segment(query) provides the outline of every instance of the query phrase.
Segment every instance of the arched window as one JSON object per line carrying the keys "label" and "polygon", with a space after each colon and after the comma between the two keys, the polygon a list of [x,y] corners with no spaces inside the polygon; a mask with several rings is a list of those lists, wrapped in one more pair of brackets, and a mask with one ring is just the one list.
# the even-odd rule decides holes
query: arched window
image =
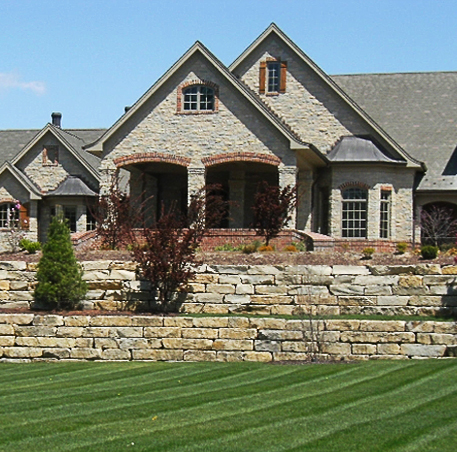
{"label": "arched window", "polygon": [[20,218],[20,205],[13,203],[4,203],[0,205],[0,228],[7,228],[18,227]]}
{"label": "arched window", "polygon": [[342,195],[342,237],[349,238],[367,238],[367,207],[368,193],[366,189],[355,187],[350,187],[343,190]]}
{"label": "arched window", "polygon": [[212,88],[202,85],[194,85],[183,90],[183,111],[214,111],[215,100],[214,91]]}

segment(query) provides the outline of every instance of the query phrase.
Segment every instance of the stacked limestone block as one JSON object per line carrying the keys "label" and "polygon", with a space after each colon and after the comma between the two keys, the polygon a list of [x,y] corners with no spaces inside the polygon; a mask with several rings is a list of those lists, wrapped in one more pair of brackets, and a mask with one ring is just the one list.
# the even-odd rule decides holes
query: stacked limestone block
{"label": "stacked limestone block", "polygon": [[[198,269],[195,279],[176,296],[176,308],[185,313],[282,315],[299,315],[310,311],[318,315],[365,314],[404,315],[438,315],[457,314],[457,267],[432,264],[382,266],[300,265],[291,266],[245,265],[204,265]],[[110,310],[135,309],[144,310],[150,308],[153,298],[150,283],[140,279],[135,262],[96,261],[83,263],[85,271],[84,278],[89,286],[87,298],[83,303],[84,309]],[[36,282],[36,264],[27,264],[23,262],[0,262],[0,308],[29,308],[33,302],[33,292]]]}
{"label": "stacked limestone block", "polygon": [[[254,317],[193,317],[72,315],[0,314],[0,360],[123,360],[180,361],[260,361],[307,360],[314,356],[323,359],[400,359],[455,356],[457,349],[457,326],[455,322],[425,322],[334,320],[317,321]],[[311,328],[315,333],[312,340]]]}

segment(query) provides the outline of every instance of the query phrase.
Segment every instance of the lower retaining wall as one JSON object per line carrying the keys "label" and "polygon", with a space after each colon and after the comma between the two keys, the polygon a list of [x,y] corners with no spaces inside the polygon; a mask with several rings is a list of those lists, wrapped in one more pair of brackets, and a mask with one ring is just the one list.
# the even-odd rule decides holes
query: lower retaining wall
{"label": "lower retaining wall", "polygon": [[77,315],[0,314],[0,361],[73,360],[110,360],[191,361],[261,361],[308,360],[317,346],[320,359],[348,359],[352,360],[385,359],[400,359],[457,356],[457,322],[407,321],[327,320],[317,321],[254,317],[195,317],[107,315],[88,316]]}

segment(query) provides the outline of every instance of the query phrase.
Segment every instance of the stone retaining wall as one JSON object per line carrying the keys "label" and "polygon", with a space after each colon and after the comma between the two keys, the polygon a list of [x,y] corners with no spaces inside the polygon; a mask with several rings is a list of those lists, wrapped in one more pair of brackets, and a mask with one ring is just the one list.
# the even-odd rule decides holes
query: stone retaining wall
{"label": "stone retaining wall", "polygon": [[[457,311],[457,267],[432,264],[383,266],[300,265],[292,266],[203,265],[193,281],[177,298],[180,311],[186,313],[286,315],[295,315],[312,308],[315,314],[326,315],[354,314],[417,315],[455,315]],[[146,307],[152,298],[151,288],[149,283],[138,278],[135,262],[94,261],[83,263],[86,279],[90,287],[84,309],[119,310],[127,308]],[[0,262],[0,308],[29,308],[33,302],[33,289],[35,285],[36,265],[22,262]]]}
{"label": "stone retaining wall", "polygon": [[[21,360],[140,360],[163,361],[263,361],[308,360],[313,347],[320,346],[318,356],[322,359],[400,359],[455,356],[457,351],[457,324],[453,322],[331,320],[317,321],[254,317],[194,317],[152,316],[110,316],[11,314],[0,314],[0,361]],[[312,342],[311,324],[315,333]]]}

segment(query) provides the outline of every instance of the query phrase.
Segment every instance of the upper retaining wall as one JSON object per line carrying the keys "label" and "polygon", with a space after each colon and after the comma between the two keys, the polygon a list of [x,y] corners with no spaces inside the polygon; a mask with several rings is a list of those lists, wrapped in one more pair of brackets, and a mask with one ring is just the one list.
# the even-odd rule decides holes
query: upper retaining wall
{"label": "upper retaining wall", "polygon": [[[455,315],[457,311],[457,267],[432,264],[382,266],[300,265],[291,266],[277,265],[203,265],[193,281],[179,297],[179,308],[181,312],[194,313],[287,315],[296,314],[312,305],[316,314],[336,315],[345,314]],[[147,306],[152,297],[149,283],[138,278],[134,262],[93,261],[83,263],[86,278],[90,289],[83,307],[87,309],[115,310]],[[23,262],[0,262],[0,308],[29,308],[33,301],[33,289],[36,283],[36,264],[27,264]]]}

